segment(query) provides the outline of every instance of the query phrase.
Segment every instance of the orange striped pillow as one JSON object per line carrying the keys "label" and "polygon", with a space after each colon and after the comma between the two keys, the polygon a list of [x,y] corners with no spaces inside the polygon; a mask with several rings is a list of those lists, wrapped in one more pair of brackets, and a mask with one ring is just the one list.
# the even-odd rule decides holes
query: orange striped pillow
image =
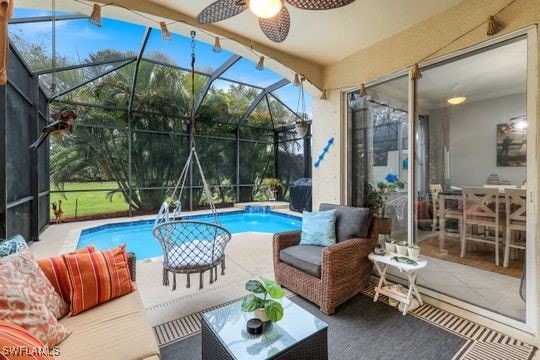
{"label": "orange striped pillow", "polygon": [[[41,269],[53,286],[56,292],[69,304],[70,298],[70,284],[67,269],[64,260],[64,255],[57,256],[43,259],[38,259],[37,261]],[[86,253],[95,252],[94,246],[90,244],[90,246],[77,250],[72,253]]]}
{"label": "orange striped pillow", "polygon": [[47,348],[39,339],[23,328],[17,325],[4,321],[0,321],[0,359],[19,360],[54,360],[54,356],[50,353],[58,352],[58,348]]}
{"label": "orange striped pillow", "polygon": [[124,244],[120,247],[92,253],[67,254],[63,256],[68,271],[70,284],[70,305],[71,315],[75,315],[115,298],[125,295],[135,290],[135,286],[130,277],[130,273]]}

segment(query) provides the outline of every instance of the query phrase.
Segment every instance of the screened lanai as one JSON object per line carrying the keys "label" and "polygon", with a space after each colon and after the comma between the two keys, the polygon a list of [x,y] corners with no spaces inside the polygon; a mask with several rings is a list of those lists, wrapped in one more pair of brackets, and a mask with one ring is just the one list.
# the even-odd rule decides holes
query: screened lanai
{"label": "screened lanai", "polygon": [[[161,29],[105,18],[101,28],[88,23],[88,14],[58,12],[17,8],[9,26],[11,63],[19,63],[20,70],[8,78],[7,103],[30,115],[32,122],[40,121],[23,138],[29,140],[7,146],[6,158],[16,153],[30,164],[31,173],[39,174],[39,184],[20,191],[11,191],[5,202],[8,212],[2,222],[5,235],[21,233],[23,229],[16,229],[10,211],[20,213],[38,222],[40,226],[28,225],[27,238],[37,238],[38,230],[30,234],[30,228],[42,229],[53,215],[49,204],[61,202],[65,218],[85,218],[154,213],[174,187],[189,152],[191,104],[191,38],[172,33],[172,40],[164,40]],[[268,200],[269,195],[265,188],[266,179],[279,179],[282,185],[277,199],[288,200],[290,183],[300,178],[310,177],[311,141],[310,131],[303,139],[295,132],[295,122],[303,117],[310,117],[311,99],[307,94],[305,115],[299,102],[300,87],[268,69],[259,70],[253,61],[198,40],[195,36],[195,142],[215,202],[222,206],[240,202]],[[73,109],[78,115],[71,133],[61,138],[54,138],[35,155],[26,149],[50,117],[64,109]],[[189,211],[207,207],[199,172],[192,171],[182,205]],[[4,178],[8,187],[21,179],[8,170]],[[19,77],[26,77],[27,87],[16,85]],[[11,165],[27,168],[27,164],[18,162]],[[32,115],[39,99],[40,111]],[[32,214],[39,209],[39,217]]]}

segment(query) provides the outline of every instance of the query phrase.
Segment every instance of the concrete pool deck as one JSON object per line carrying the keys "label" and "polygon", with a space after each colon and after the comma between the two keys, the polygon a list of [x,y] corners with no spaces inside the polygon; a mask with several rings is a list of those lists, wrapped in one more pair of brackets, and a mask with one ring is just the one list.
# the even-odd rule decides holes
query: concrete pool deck
{"label": "concrete pool deck", "polygon": [[[148,314],[151,324],[155,325],[203,310],[222,303],[240,298],[247,293],[244,287],[245,281],[263,276],[273,278],[272,249],[272,234],[256,233],[242,233],[233,235],[226,249],[226,269],[225,276],[219,275],[218,281],[213,284],[209,284],[209,272],[204,275],[204,288],[200,291],[198,275],[191,275],[191,288],[186,288],[186,275],[177,275],[177,288],[173,292],[171,286],[167,287],[162,285],[162,266],[160,261],[144,260],[137,261],[137,286]],[[105,224],[117,223],[153,219],[155,215],[135,217],[107,219],[51,225],[41,234],[39,242],[34,242],[31,246],[36,258],[55,256],[67,250],[75,237],[75,246],[81,230]],[[208,211],[185,212],[185,215],[193,215],[208,213]],[[277,209],[273,211],[297,215],[286,209]],[[238,211],[238,208],[219,209],[220,212]]]}

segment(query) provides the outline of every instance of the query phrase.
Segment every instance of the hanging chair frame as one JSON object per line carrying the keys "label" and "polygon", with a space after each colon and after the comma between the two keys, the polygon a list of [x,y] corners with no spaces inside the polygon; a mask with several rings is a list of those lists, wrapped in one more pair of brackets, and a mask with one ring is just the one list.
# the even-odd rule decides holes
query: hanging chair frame
{"label": "hanging chair frame", "polygon": [[[154,226],[180,218],[181,213],[182,199],[183,192],[186,184],[186,181],[193,169],[192,164],[196,165],[202,180],[204,194],[206,197],[215,223],[220,226],[220,222],[215,205],[212,199],[212,195],[203,170],[196,150],[195,137],[195,64],[196,60],[195,51],[195,40],[196,32],[191,30],[191,96],[190,138],[190,152],[183,169],[177,182],[171,197],[171,204],[164,201],[156,218]],[[172,216],[170,209],[174,205]]]}
{"label": "hanging chair frame", "polygon": [[[212,199],[212,195],[196,150],[195,135],[195,31],[191,31],[191,88],[192,94],[190,130],[190,152],[171,196],[172,203],[163,202],[154,224],[153,235],[159,242],[164,252],[163,269],[163,286],[169,286],[169,272],[173,272],[173,290],[176,290],[176,274],[187,274],[187,287],[190,288],[190,275],[198,272],[200,279],[200,289],[203,289],[204,272],[210,270],[210,281],[211,285],[218,278],[217,267],[221,265],[221,272],[224,276],[225,266],[225,248],[231,237],[230,232],[221,226],[217,211]],[[193,172],[194,164],[199,172],[202,181],[204,194],[207,198],[213,218],[214,223],[197,221],[181,220],[182,197],[187,179]],[[175,205],[171,216],[171,205]]]}

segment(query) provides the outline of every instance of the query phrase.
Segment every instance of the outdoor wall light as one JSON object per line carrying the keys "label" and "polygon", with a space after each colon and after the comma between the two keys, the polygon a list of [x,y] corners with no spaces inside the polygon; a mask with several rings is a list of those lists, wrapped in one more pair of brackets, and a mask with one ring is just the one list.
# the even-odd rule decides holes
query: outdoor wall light
{"label": "outdoor wall light", "polygon": [[260,18],[267,19],[271,18],[275,16],[279,13],[283,6],[282,0],[249,0],[249,6],[250,10],[257,16]]}
{"label": "outdoor wall light", "polygon": [[447,102],[452,105],[456,105],[461,104],[466,101],[466,97],[455,97],[448,99]]}

